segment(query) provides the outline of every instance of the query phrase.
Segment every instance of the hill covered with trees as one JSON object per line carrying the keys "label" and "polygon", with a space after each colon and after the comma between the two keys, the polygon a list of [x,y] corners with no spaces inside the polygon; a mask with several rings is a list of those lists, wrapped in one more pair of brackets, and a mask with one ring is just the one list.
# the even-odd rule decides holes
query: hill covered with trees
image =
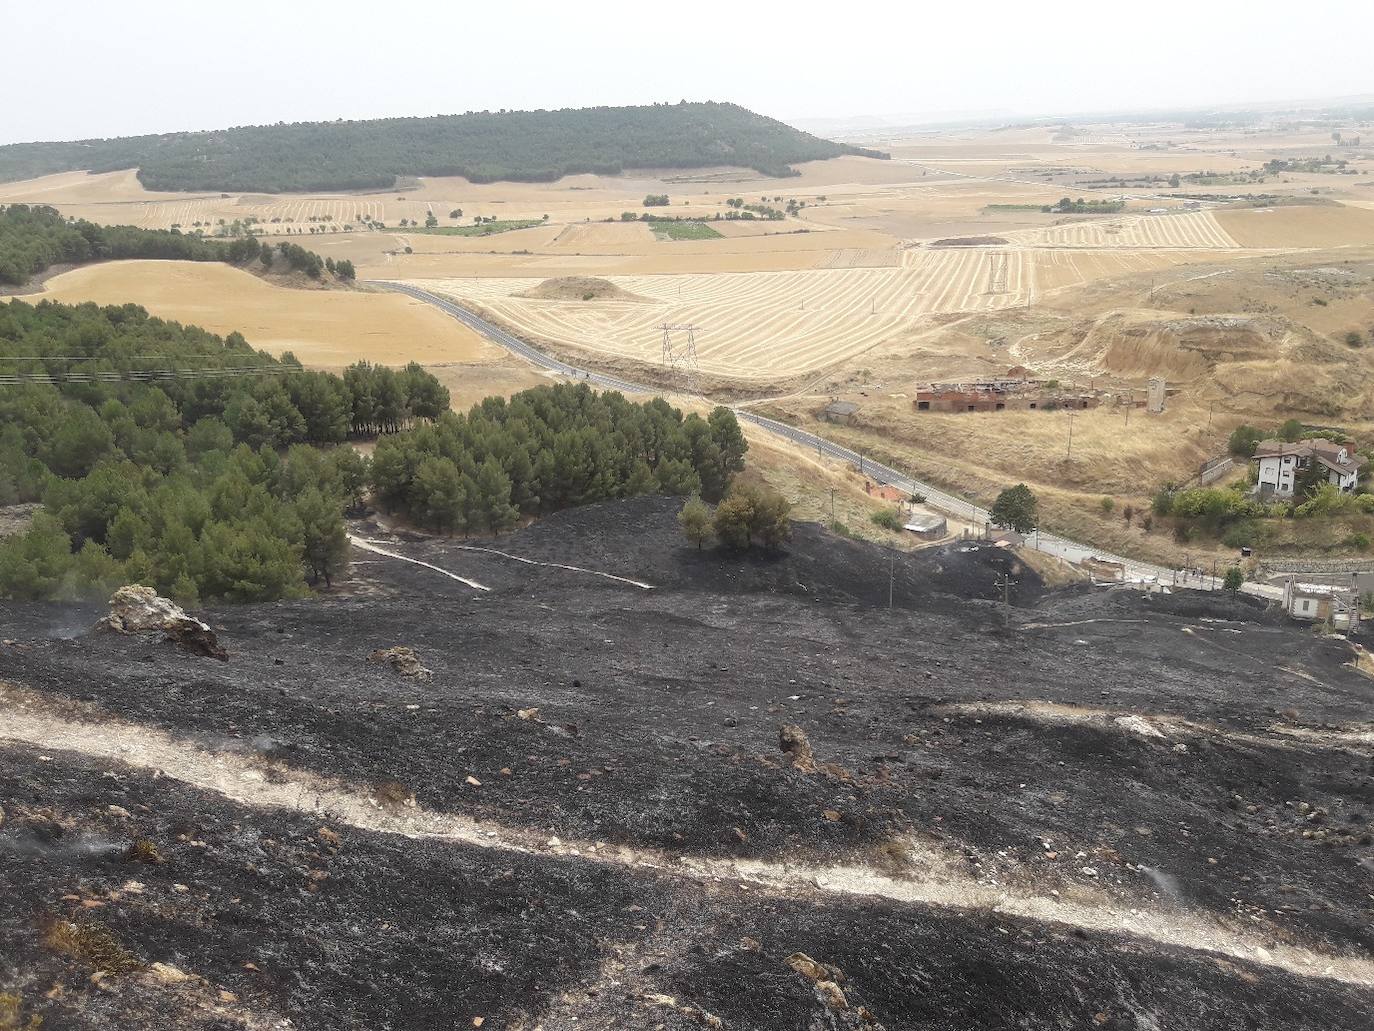
{"label": "hill covered with trees", "polygon": [[746,167],[771,176],[794,175],[793,163],[851,154],[882,157],[887,155],[824,140],[733,104],[684,102],[680,104],[507,112],[287,124],[73,142],[43,142],[0,146],[0,182],[74,170],[110,171],[137,167],[141,182],[150,189],[273,192],[391,188],[399,176],[462,176],[475,181],[550,181],[576,173],[616,174],[628,168],[687,169],[723,165]]}
{"label": "hill covered with trees", "polygon": [[317,280],[327,271],[344,281],[354,280],[355,272],[351,261],[322,261],[318,255],[299,246],[283,242],[274,250],[249,234],[229,241],[207,240],[198,235],[162,230],[149,230],[131,226],[103,226],[83,220],[65,219],[55,207],[15,204],[0,207],[0,285],[23,285],[30,277],[58,264],[78,265],[96,261],[118,259],[155,259],[224,262],[241,266],[260,262],[263,269],[270,269],[279,257],[282,268],[302,272]]}

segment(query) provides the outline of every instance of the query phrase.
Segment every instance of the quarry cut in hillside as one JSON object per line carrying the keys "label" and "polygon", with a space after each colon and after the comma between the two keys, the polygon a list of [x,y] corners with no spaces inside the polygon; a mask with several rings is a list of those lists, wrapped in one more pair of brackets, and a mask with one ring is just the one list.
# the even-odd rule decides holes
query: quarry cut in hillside
{"label": "quarry cut in hillside", "polygon": [[[1363,1028],[1374,997],[1370,889],[1374,794],[1368,679],[1350,667],[1351,643],[1318,638],[1243,600],[1085,588],[1048,592],[1011,551],[969,542],[898,556],[802,523],[781,553],[697,551],[680,540],[674,499],[647,498],[563,511],[491,546],[400,534],[359,522],[352,579],[322,598],[197,611],[226,647],[228,662],[199,657],[159,638],[93,631],[105,608],[0,603],[6,639],[0,647],[0,988],[47,1028],[242,1028],[901,1028]],[[1001,576],[1013,578],[1012,606],[999,604]]]}

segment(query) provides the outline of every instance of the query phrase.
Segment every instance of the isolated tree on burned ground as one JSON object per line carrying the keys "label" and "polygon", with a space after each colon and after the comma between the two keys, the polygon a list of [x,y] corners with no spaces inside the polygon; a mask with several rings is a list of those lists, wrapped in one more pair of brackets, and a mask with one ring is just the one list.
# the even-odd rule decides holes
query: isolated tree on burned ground
{"label": "isolated tree on burned ground", "polygon": [[992,523],[1024,535],[1033,531],[1038,526],[1038,500],[1029,487],[1022,483],[1003,490],[998,496],[990,511],[990,518]]}
{"label": "isolated tree on burned ground", "polygon": [[692,496],[679,513],[678,520],[685,536],[690,543],[695,544],[699,552],[712,536],[712,517],[709,509],[699,496]]}
{"label": "isolated tree on burned ground", "polygon": [[787,541],[791,536],[790,503],[776,491],[760,488],[750,484],[736,484],[717,507],[713,521],[714,534],[725,547],[737,550],[746,549],[756,542],[766,548],[777,548]]}

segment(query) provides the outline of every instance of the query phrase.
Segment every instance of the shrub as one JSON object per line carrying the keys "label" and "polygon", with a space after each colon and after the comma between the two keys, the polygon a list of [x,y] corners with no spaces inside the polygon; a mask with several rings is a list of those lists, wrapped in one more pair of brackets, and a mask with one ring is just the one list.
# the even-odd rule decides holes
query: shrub
{"label": "shrub", "polygon": [[1360,551],[1367,551],[1370,546],[1371,540],[1369,535],[1363,532],[1356,532],[1349,535],[1344,542],[1345,546]]}
{"label": "shrub", "polygon": [[1227,527],[1221,538],[1223,543],[1227,546],[1233,548],[1253,547],[1258,536],[1256,524],[1247,520]]}
{"label": "shrub", "polygon": [[1292,513],[1299,518],[1304,518],[1337,514],[1350,508],[1354,503],[1353,498],[1331,483],[1322,483],[1315,488],[1308,499],[1294,508]]}
{"label": "shrub", "polygon": [[871,514],[871,520],[874,524],[887,530],[896,531],[903,529],[903,522],[897,509],[882,509]]}
{"label": "shrub", "polygon": [[1256,446],[1260,440],[1264,439],[1264,433],[1257,428],[1246,424],[1240,424],[1231,434],[1228,441],[1228,449],[1231,454],[1240,457],[1251,458],[1254,454]]}
{"label": "shrub", "polygon": [[765,548],[777,548],[790,537],[790,503],[775,491],[762,489],[749,485],[736,485],[717,507],[714,518],[715,535],[725,547],[740,550],[751,547],[756,541]]}
{"label": "shrub", "polygon": [[1361,332],[1356,329],[1352,329],[1345,334],[1344,341],[1350,348],[1358,348],[1363,346],[1364,338]]}

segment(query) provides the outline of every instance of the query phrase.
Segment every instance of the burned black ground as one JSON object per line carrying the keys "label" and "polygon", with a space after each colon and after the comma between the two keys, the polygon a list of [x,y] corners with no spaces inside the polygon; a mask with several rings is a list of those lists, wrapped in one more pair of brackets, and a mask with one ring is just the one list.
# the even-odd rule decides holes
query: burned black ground
{"label": "burned black ground", "polygon": [[[374,526],[358,534],[493,588],[481,593],[423,567],[359,552],[354,581],[333,598],[209,611],[231,661],[199,661],[155,640],[85,633],[96,612],[43,606],[1,606],[0,679],[87,712],[166,729],[194,746],[339,778],[362,789],[393,781],[414,792],[420,806],[547,834],[702,856],[894,868],[903,841],[940,854],[974,884],[1204,915],[1271,948],[1286,943],[1359,958],[1374,950],[1374,746],[1342,733],[1368,719],[1371,682],[1349,667],[1350,645],[1319,638],[1241,600],[1086,590],[1048,593],[1004,550],[968,545],[898,556],[801,525],[786,555],[731,557],[682,547],[670,502],[643,500],[568,512],[487,547],[653,583],[650,591],[583,572],[528,565],[442,541],[388,539]],[[345,871],[311,893],[294,868],[314,861],[300,844],[268,879],[239,880],[257,840],[309,840],[320,821],[238,805],[129,769],[115,782],[72,753],[45,764],[19,746],[4,753],[3,805],[67,816],[114,841],[134,828],[105,826],[105,805],[141,812],[138,831],[174,857],[153,872],[246,902],[277,981],[246,975],[213,906],[188,926],[137,901],[115,929],[143,959],[175,962],[300,1027],[448,1027],[485,1014],[499,1027],[583,1018],[580,1026],[700,1026],[689,1012],[647,1006],[625,986],[589,998],[584,991],[623,952],[654,968],[642,993],[680,996],[736,1027],[806,1028],[816,1005],[809,986],[780,961],[797,950],[849,971],[853,992],[889,1027],[1002,1027],[1133,1026],[1356,1027],[1372,993],[1128,938],[1076,937],[1062,926],[883,901],[750,897],[746,891],[546,858],[349,830]],[[12,889],[1,913],[11,964],[2,975],[30,997],[73,966],[36,945],[37,918],[89,880],[104,892],[122,871],[116,857],[35,843],[23,819],[0,826]],[[515,960],[483,975],[489,944],[438,934],[434,951],[417,938],[380,963],[368,958],[368,938],[383,921],[421,933],[424,905],[460,898],[468,908],[445,924],[489,928],[512,941]],[[433,677],[409,679],[366,659],[374,648],[414,646]],[[802,726],[816,751],[817,770],[795,769],[777,747],[782,723]],[[1154,719],[1163,736],[1146,736],[1111,719],[1129,713]],[[1018,580],[1011,612],[995,604],[997,575]],[[94,1009],[73,1026],[117,1027]],[[215,845],[186,852],[176,835],[187,834]],[[505,870],[519,887],[516,902],[501,895]],[[995,708],[1007,701],[1049,703],[1049,709]]]}

